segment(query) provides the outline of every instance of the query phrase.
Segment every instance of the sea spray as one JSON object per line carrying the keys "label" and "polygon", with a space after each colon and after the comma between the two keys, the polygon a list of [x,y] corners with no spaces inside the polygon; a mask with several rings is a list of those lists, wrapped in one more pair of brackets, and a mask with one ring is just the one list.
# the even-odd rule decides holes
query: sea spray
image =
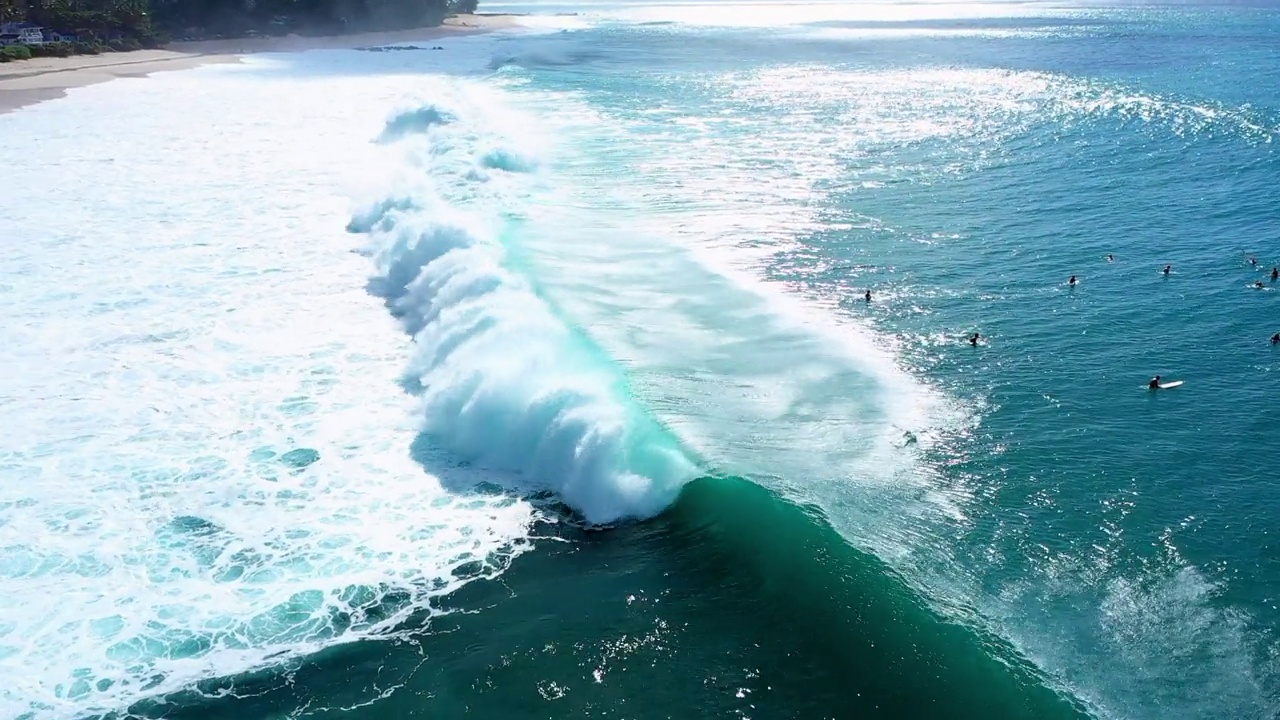
{"label": "sea spray", "polygon": [[[24,131],[7,115],[0,150],[8,158],[53,124],[71,124],[41,141],[48,162],[23,187],[0,193],[0,212],[28,242],[0,258],[0,301],[7,319],[3,364],[5,429],[0,464],[0,718],[66,720],[182,714],[166,701],[178,696],[257,697],[265,676],[287,675],[317,652],[348,643],[367,648],[415,636],[434,623],[442,598],[478,578],[495,578],[524,550],[538,512],[511,494],[456,494],[406,453],[418,433],[404,421],[416,408],[396,383],[403,369],[405,337],[363,290],[369,261],[349,255],[340,206],[344,187],[361,163],[369,133],[362,117],[394,79],[326,82],[323,92],[280,69],[278,83],[257,75],[218,80],[181,73],[125,84],[107,94],[121,105],[100,106],[92,93],[29,109]],[[169,99],[184,96],[205,115],[231,107],[225,121],[189,134]],[[413,669],[387,667],[378,672],[377,690],[389,693]],[[346,105],[332,103],[334,86],[351,90]],[[288,88],[292,112],[279,112],[281,87]],[[114,121],[84,124],[82,118],[103,111]],[[197,171],[174,173],[173,156]],[[277,715],[245,710],[240,717]]]}
{"label": "sea spray", "polygon": [[[507,244],[516,242],[520,224],[510,220],[521,188],[494,178],[490,173],[531,173],[539,166],[535,154],[485,127],[483,109],[458,96],[447,110],[439,103],[393,116],[386,129],[406,145],[403,158],[421,174],[410,193],[398,192],[355,214],[348,229],[371,234],[369,251],[378,270],[369,284],[416,341],[407,384],[421,395],[424,432],[430,443],[447,449],[472,464],[497,473],[510,488],[522,492],[552,492],[591,524],[653,516],[672,502],[682,485],[696,475],[696,467],[673,436],[629,399],[622,373],[584,336],[559,317],[526,277],[507,266]],[[464,201],[445,199],[441,186]]]}

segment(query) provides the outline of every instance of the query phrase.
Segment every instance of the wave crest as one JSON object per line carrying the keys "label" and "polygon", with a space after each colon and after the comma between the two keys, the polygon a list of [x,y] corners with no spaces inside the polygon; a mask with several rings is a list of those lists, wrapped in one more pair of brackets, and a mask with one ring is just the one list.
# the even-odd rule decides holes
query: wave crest
{"label": "wave crest", "polygon": [[[528,173],[536,168],[535,154],[525,150],[495,151],[513,145],[485,125],[482,108],[463,106],[447,112],[459,122],[421,137],[429,152],[404,155],[422,182],[409,194],[399,192],[356,214],[348,228],[370,234],[376,271],[369,290],[382,298],[416,343],[408,374],[422,401],[424,436],[469,462],[498,473],[508,487],[523,492],[551,492],[593,524],[653,516],[672,502],[683,484],[696,475],[696,464],[670,433],[629,399],[622,373],[591,341],[562,320],[548,303],[539,297],[530,279],[508,267],[505,242],[514,242],[520,226],[499,220],[510,212],[508,193],[484,191],[489,177],[459,170],[478,165]],[[450,204],[432,186],[476,186],[459,194],[469,199]]]}

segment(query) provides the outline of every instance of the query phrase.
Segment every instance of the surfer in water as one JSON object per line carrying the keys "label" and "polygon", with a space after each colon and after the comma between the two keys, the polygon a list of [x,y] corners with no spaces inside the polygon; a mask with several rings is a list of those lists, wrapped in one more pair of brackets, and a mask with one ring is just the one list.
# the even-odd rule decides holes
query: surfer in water
{"label": "surfer in water", "polygon": [[1271,344],[1276,345],[1280,345],[1280,333],[1275,333],[1270,339]]}
{"label": "surfer in water", "polygon": [[1171,265],[1166,265],[1163,269],[1163,271],[1162,271],[1164,275],[1169,275],[1171,272]]}
{"label": "surfer in water", "polygon": [[1074,287],[1077,283],[1077,277],[1074,275],[1072,275],[1069,280],[1068,283],[1069,285]]}
{"label": "surfer in water", "polygon": [[1161,376],[1157,375],[1152,379],[1151,379],[1148,385],[1148,389],[1160,389],[1160,384]]}
{"label": "surfer in water", "polygon": [[865,292],[864,296],[865,302],[869,303],[872,299],[872,294],[870,290],[869,289]]}
{"label": "surfer in water", "polygon": [[1255,281],[1254,286],[1255,289],[1264,289],[1264,285],[1262,281]]}
{"label": "surfer in water", "polygon": [[977,346],[979,342],[980,338],[980,334],[976,331],[969,339],[969,343],[973,346]]}
{"label": "surfer in water", "polygon": [[1280,279],[1280,267],[1273,267],[1273,270],[1271,272],[1270,277],[1273,282]]}
{"label": "surfer in water", "polygon": [[1114,262],[1115,259],[1113,254],[1108,254],[1107,257],[1107,261],[1110,262]]}

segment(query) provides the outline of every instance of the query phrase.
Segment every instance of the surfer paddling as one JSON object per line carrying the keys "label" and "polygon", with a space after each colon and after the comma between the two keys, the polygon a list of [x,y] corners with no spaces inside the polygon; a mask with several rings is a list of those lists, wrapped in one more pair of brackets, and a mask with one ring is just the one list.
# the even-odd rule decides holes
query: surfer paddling
{"label": "surfer paddling", "polygon": [[980,334],[975,331],[969,339],[969,343],[973,346],[977,346],[979,342],[980,338]]}
{"label": "surfer paddling", "polygon": [[1077,283],[1077,277],[1073,274],[1068,281],[1069,286],[1070,286],[1074,287]]}
{"label": "surfer paddling", "polygon": [[1156,375],[1149,381],[1148,388],[1153,390],[1160,389],[1160,383],[1161,377],[1160,375]]}
{"label": "surfer paddling", "polygon": [[1280,333],[1275,333],[1270,339],[1271,345],[1280,345]]}

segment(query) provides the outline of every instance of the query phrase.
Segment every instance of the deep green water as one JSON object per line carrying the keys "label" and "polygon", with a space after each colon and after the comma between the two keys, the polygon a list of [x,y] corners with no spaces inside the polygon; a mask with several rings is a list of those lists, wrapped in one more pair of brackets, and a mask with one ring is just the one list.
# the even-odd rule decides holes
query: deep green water
{"label": "deep green water", "polygon": [[[1077,717],[1071,703],[1041,685],[1033,668],[1016,660],[1005,642],[938,620],[881,561],[851,548],[824,524],[815,509],[798,508],[739,478],[696,480],[671,510],[655,521],[601,532],[549,527],[542,549],[514,564],[499,583],[474,583],[447,601],[448,610],[484,612],[452,615],[432,622],[430,632],[406,641],[360,644],[323,653],[279,674],[207,684],[205,694],[230,690],[244,699],[212,703],[187,697],[141,711],[145,717],[194,718],[273,717],[305,705],[317,717],[342,717],[353,711],[375,717],[633,717],[834,717],[929,716],[960,711],[983,717]],[[393,687],[396,692],[365,709],[350,709]]]}

